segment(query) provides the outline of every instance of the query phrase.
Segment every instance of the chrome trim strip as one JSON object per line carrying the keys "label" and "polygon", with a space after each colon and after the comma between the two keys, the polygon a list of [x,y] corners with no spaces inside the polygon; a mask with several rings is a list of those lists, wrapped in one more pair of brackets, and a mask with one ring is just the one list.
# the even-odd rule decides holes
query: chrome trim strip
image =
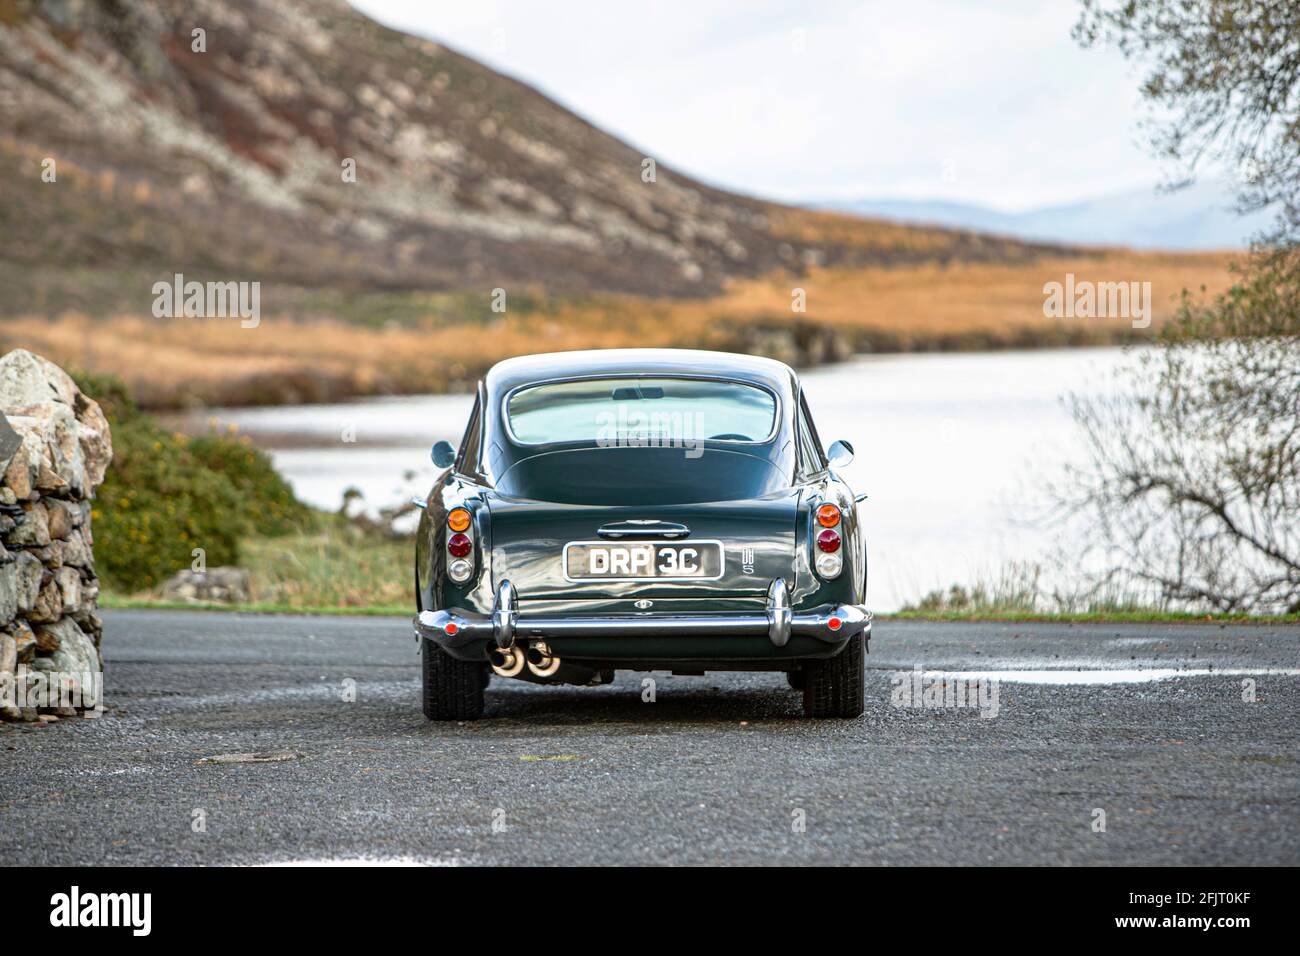
{"label": "chrome trim strip", "polygon": [[[514,631],[516,638],[543,639],[558,637],[626,635],[667,637],[698,635],[763,635],[772,638],[773,616],[771,612],[760,613],[701,615],[662,615],[647,614],[623,617],[553,617],[523,613],[516,617]],[[789,613],[789,634],[815,637],[830,643],[842,641],[858,633],[870,634],[873,614],[860,605],[827,605],[813,610]],[[414,621],[416,636],[439,643],[466,644],[495,636],[492,616],[458,609],[421,612]],[[835,631],[827,623],[833,616],[841,620],[841,626]],[[455,625],[454,635],[446,635],[445,628],[450,622]]]}
{"label": "chrome trim strip", "polygon": [[606,372],[575,376],[565,376],[524,383],[510,389],[501,397],[499,419],[508,440],[517,447],[528,448],[595,446],[595,439],[561,442],[523,442],[514,434],[509,412],[509,401],[517,392],[541,386],[575,382],[626,379],[652,379],[661,378],[694,381],[710,381],[749,386],[768,393],[773,399],[774,403],[772,427],[765,438],[751,441],[719,440],[716,444],[739,445],[763,445],[771,443],[779,433],[783,422],[783,402],[775,389],[765,384],[740,378],[707,374],[635,372],[627,373]]}
{"label": "chrome trim strip", "polygon": [[657,519],[628,519],[620,521],[612,522],[602,526],[596,531],[597,537],[612,539],[635,538],[655,538],[674,539],[690,537],[690,528],[679,522],[670,522]]}

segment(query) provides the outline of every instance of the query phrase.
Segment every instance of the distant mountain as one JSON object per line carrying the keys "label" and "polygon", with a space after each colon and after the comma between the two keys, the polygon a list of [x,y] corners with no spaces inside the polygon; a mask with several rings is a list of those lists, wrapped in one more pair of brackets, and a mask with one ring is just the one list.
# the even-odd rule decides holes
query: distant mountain
{"label": "distant mountain", "polygon": [[1137,190],[1084,202],[1042,208],[1020,213],[1008,213],[978,205],[939,201],[916,201],[884,199],[810,203],[810,208],[834,210],[869,217],[884,218],[903,223],[933,225],[975,230],[1027,239],[1083,244],[1119,245],[1176,250],[1228,249],[1245,247],[1250,237],[1266,227],[1272,218],[1266,213],[1241,216],[1234,211],[1231,184],[1220,181],[1198,183],[1174,193]]}
{"label": "distant mountain", "polygon": [[[286,302],[292,289],[319,314],[334,307],[311,298],[320,288],[349,293],[470,290],[479,295],[507,282],[563,294],[605,291],[680,297],[716,294],[729,279],[816,265],[857,265],[959,260],[1022,260],[1043,250],[1022,242],[950,231],[906,229],[784,206],[719,190],[659,165],[649,183],[643,154],[533,89],[431,40],[387,29],[337,0],[0,0],[0,230],[0,312],[139,310],[154,279],[180,272],[200,281],[245,279],[277,284],[275,302]],[[42,179],[50,160],[56,181]]]}

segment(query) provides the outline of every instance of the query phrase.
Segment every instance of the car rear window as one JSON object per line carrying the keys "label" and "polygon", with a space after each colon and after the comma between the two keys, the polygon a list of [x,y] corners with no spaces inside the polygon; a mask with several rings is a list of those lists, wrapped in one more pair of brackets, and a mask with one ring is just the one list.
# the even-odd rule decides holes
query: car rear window
{"label": "car rear window", "polygon": [[740,382],[710,379],[623,377],[549,383],[526,387],[513,392],[506,403],[510,431],[519,443],[530,444],[582,442],[621,447],[660,447],[704,441],[761,442],[769,438],[774,428],[777,412],[775,395],[763,388]]}

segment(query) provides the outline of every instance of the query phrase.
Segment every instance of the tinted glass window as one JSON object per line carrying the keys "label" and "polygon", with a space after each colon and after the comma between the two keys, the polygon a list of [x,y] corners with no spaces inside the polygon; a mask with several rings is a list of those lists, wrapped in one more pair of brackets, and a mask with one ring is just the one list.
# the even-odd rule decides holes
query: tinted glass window
{"label": "tinted glass window", "polygon": [[528,444],[586,442],[615,447],[665,447],[703,440],[743,442],[762,442],[770,436],[776,419],[776,400],[771,393],[759,387],[742,383],[713,380],[670,378],[607,378],[530,386],[511,395],[507,411],[511,431],[519,442]]}
{"label": "tinted glass window", "polygon": [[806,400],[801,393],[800,397],[799,432],[800,458],[802,472],[806,474],[813,474],[823,469],[826,463],[807,405]]}
{"label": "tinted glass window", "polygon": [[479,473],[479,440],[481,428],[481,416],[480,401],[476,399],[465,433],[462,440],[460,454],[457,466],[462,473],[469,474]]}

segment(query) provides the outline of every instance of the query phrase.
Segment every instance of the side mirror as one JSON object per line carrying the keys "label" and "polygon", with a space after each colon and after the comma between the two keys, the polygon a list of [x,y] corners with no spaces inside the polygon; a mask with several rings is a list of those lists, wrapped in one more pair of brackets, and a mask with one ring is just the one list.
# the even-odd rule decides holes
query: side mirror
{"label": "side mirror", "polygon": [[854,457],[854,451],[852,445],[846,441],[838,440],[831,444],[827,452],[828,461],[833,467],[844,467],[851,463]]}
{"label": "side mirror", "polygon": [[456,456],[455,448],[447,440],[440,440],[433,445],[431,451],[431,458],[434,465],[439,468],[448,468],[454,464]]}

